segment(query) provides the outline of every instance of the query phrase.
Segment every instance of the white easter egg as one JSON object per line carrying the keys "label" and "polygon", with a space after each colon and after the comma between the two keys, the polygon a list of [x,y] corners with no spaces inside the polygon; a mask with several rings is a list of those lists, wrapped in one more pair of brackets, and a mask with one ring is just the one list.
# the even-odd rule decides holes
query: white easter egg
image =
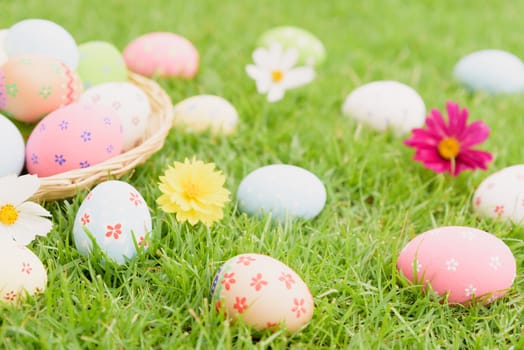
{"label": "white easter egg", "polygon": [[240,210],[249,214],[259,216],[270,213],[272,219],[281,222],[288,218],[295,218],[312,219],[320,213],[326,203],[326,190],[323,184],[312,172],[296,166],[281,164],[274,164],[257,169],[246,176],[239,185],[237,196]]}
{"label": "white easter egg", "polygon": [[389,130],[400,136],[408,133],[414,128],[420,127],[424,124],[426,109],[425,104],[420,95],[411,87],[399,82],[393,81],[375,81],[361,86],[351,92],[346,98],[343,105],[342,113],[371,128],[382,132]]}
{"label": "white easter egg", "polygon": [[480,299],[485,305],[505,295],[511,287],[516,276],[516,261],[510,249],[503,241],[492,234],[471,227],[449,226],[432,229],[417,236],[408,243],[401,252],[397,262],[397,266],[404,276],[412,282],[424,285],[424,291],[428,283],[437,295],[442,296],[447,295],[447,302],[452,303],[468,304],[473,298]]}
{"label": "white easter egg", "polygon": [[520,225],[524,225],[524,164],[520,164],[504,168],[492,174],[481,182],[474,194],[473,199],[473,209],[477,214],[481,216],[505,221],[508,220]]}
{"label": "white easter egg", "polygon": [[500,50],[480,50],[467,55],[460,59],[454,68],[453,73],[454,77],[461,83],[468,88],[474,91],[482,91],[494,94],[507,94],[518,93],[524,91],[524,64],[520,58],[508,52]]}
{"label": "white easter egg", "polygon": [[50,56],[55,58],[67,65],[70,69],[75,70],[78,64],[79,56],[77,45],[70,33],[61,26],[51,21],[42,19],[27,19],[16,23],[9,28],[5,42],[5,47],[8,57],[12,57],[27,54],[37,54]]}
{"label": "white easter egg", "polygon": [[1,30],[0,31],[0,66],[7,61],[8,57],[6,52],[5,51],[5,39],[7,34],[7,30],[5,29]]}
{"label": "white easter egg", "polygon": [[80,98],[80,102],[103,106],[112,109],[120,118],[122,125],[124,137],[123,148],[124,152],[136,146],[141,142],[148,124],[149,117],[151,113],[151,107],[146,93],[134,84],[127,82],[109,82],[91,87],[82,94]]}
{"label": "white easter egg", "polygon": [[137,254],[136,246],[147,247],[147,241],[152,225],[149,209],[143,197],[132,185],[122,181],[113,180],[99,183],[86,197],[80,206],[76,215],[73,229],[74,241],[77,248],[83,255],[89,255],[93,249],[90,234],[98,246],[109,258],[120,264],[133,257]]}
{"label": "white easter egg", "polygon": [[227,135],[233,133],[238,123],[238,114],[234,106],[222,97],[211,95],[197,95],[186,99],[178,103],[174,108],[174,126],[181,128],[189,132],[200,132],[208,130],[215,134],[223,134]]}
{"label": "white easter egg", "polygon": [[258,254],[242,254],[232,258],[223,264],[217,273],[213,281],[211,293],[212,299],[218,312],[224,312],[232,321],[241,317],[242,321],[258,330],[273,329],[284,327],[289,333],[294,332],[308,323],[312,317],[314,309],[314,302],[311,294],[307,286],[297,273],[281,262],[269,256]]}
{"label": "white easter egg", "polygon": [[25,144],[22,135],[16,126],[6,117],[0,114],[0,176],[3,176],[11,174],[19,175],[23,168],[25,161]]}
{"label": "white easter egg", "polygon": [[30,250],[25,246],[4,237],[0,240],[0,300],[7,302],[13,302],[24,298],[28,295],[33,295],[43,291],[46,287],[47,281],[47,273],[40,259]]}

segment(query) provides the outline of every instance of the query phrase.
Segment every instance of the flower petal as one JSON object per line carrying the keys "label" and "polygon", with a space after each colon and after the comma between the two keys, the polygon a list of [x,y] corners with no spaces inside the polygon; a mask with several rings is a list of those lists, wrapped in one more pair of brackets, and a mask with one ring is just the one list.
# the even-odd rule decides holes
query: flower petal
{"label": "flower petal", "polygon": [[21,212],[19,217],[16,223],[12,225],[10,229],[12,238],[19,243],[24,245],[28,245],[34,239],[36,235],[43,236],[47,235],[51,230],[53,226],[52,222],[48,219],[37,216],[35,216]]}
{"label": "flower petal", "polygon": [[419,147],[437,147],[441,139],[437,139],[434,134],[424,129],[417,128],[412,130],[412,136],[408,139],[404,141],[404,144],[410,147],[416,148]]}
{"label": "flower petal", "polygon": [[252,56],[254,63],[261,68],[269,69],[270,68],[269,63],[270,59],[270,55],[269,51],[265,48],[258,48],[253,52]]}
{"label": "flower petal", "polygon": [[298,50],[294,49],[295,48],[290,48],[285,51],[281,59],[280,66],[280,67],[283,71],[287,71],[291,69],[297,62],[299,54],[298,55]]}
{"label": "flower petal", "polygon": [[429,116],[426,119],[426,123],[429,129],[439,137],[442,138],[449,136],[450,136],[449,132],[448,127],[445,122],[440,111],[436,109],[432,109]]}
{"label": "flower petal", "polygon": [[261,69],[257,66],[256,65],[248,64],[245,68],[246,72],[250,78],[251,76],[251,78],[256,81],[266,76],[267,76],[267,71]]}
{"label": "flower petal", "polygon": [[467,127],[463,134],[461,140],[460,138],[461,147],[466,148],[479,144],[485,141],[489,136],[490,132],[490,128],[482,121],[475,121]]}
{"label": "flower petal", "polygon": [[267,96],[267,100],[270,102],[275,102],[281,100],[284,96],[284,92],[285,90],[279,86],[275,85],[271,87]]}
{"label": "flower petal", "polygon": [[313,80],[315,76],[315,72],[312,68],[307,66],[302,67],[294,68],[288,71],[284,76],[282,81],[279,85],[285,90],[298,87],[309,83]]}
{"label": "flower petal", "polygon": [[465,107],[463,110],[460,110],[458,103],[452,102],[448,102],[446,105],[448,115],[449,125],[449,136],[454,136],[458,139],[462,134],[465,128],[466,128],[466,124],[468,116],[468,111]]}
{"label": "flower petal", "polygon": [[33,202],[24,202],[17,207],[17,209],[24,213],[29,215],[40,216],[51,217],[51,213],[44,208],[38,204]]}
{"label": "flower petal", "polygon": [[36,175],[26,174],[28,175],[16,176],[8,176],[0,178],[0,204],[10,203],[15,206],[17,206],[32,196],[38,189],[40,185],[40,181]]}

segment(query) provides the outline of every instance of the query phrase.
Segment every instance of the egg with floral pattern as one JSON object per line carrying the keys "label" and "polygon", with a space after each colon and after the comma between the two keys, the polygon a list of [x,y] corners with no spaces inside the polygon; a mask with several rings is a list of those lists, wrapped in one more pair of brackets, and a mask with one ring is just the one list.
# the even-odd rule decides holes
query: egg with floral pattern
{"label": "egg with floral pattern", "polygon": [[148,97],[145,92],[135,85],[128,82],[109,82],[92,87],[85,91],[80,98],[80,102],[101,106],[112,109],[119,118],[123,129],[123,151],[126,151],[136,146],[141,142],[147,127],[151,109],[150,103]]}
{"label": "egg with floral pattern", "polygon": [[28,296],[36,294],[43,291],[46,287],[47,281],[47,273],[43,264],[39,258],[30,250],[25,246],[17,243],[3,236],[0,240],[0,266],[3,266],[0,270],[0,299],[4,302],[15,302]]}
{"label": "egg with floral pattern", "polygon": [[447,296],[448,303],[468,304],[474,298],[485,304],[490,303],[504,296],[511,287],[516,276],[516,261],[510,249],[503,241],[492,234],[475,228],[458,226],[449,226],[436,228],[420,234],[410,241],[400,253],[397,263],[397,267],[404,276],[411,282],[424,285],[424,289],[429,285],[438,296]]}
{"label": "egg with floral pattern", "polygon": [[26,164],[28,172],[43,177],[50,176],[72,170],[87,168],[121,153],[123,142],[123,135],[122,128],[119,118],[113,110],[99,106],[77,103],[73,103],[49,114],[36,125],[28,139],[26,147]]}
{"label": "egg with floral pattern", "polygon": [[211,294],[213,302],[218,312],[223,312],[232,320],[242,319],[244,323],[253,327],[257,330],[285,328],[289,333],[295,332],[305,325],[311,320],[314,309],[314,302],[308,287],[296,272],[283,263],[269,256],[268,255],[254,254],[241,254],[230,259],[222,265],[213,280]]}
{"label": "egg with floral pattern", "polygon": [[0,68],[0,109],[15,119],[27,123],[36,123],[44,116],[60,107],[70,104],[77,101],[83,89],[80,79],[76,73],[63,63],[53,57],[34,55],[24,55],[9,58]]}
{"label": "egg with floral pattern", "polygon": [[520,164],[504,168],[492,174],[482,181],[475,192],[473,199],[473,209],[479,216],[504,221],[511,221],[516,224],[520,225],[524,225],[524,164]]}
{"label": "egg with floral pattern", "polygon": [[132,186],[126,182],[115,180],[109,180],[101,183],[91,190],[81,204],[76,215],[73,229],[74,243],[80,253],[87,256],[93,251],[93,239],[96,243],[98,248],[110,259],[119,264],[125,263],[127,259],[133,258],[137,253],[137,248],[147,248],[149,236],[152,228],[151,216],[146,202],[140,193]]}

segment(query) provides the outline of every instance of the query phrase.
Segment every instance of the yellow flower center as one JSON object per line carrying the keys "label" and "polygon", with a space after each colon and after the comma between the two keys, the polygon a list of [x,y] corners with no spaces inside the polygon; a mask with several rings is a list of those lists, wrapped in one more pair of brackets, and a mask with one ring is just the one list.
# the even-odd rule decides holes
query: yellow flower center
{"label": "yellow flower center", "polygon": [[184,190],[184,196],[189,200],[193,200],[198,199],[201,195],[201,191],[199,186],[193,182],[189,181],[185,183]]}
{"label": "yellow flower center", "polygon": [[272,72],[272,78],[273,82],[278,82],[282,80],[284,75],[282,71],[280,70],[275,70],[273,71]]}
{"label": "yellow flower center", "polygon": [[458,140],[453,137],[447,137],[443,139],[442,139],[438,145],[438,151],[441,157],[448,160],[453,159],[459,154],[460,150],[460,144]]}
{"label": "yellow flower center", "polygon": [[2,223],[6,225],[11,225],[15,223],[17,221],[19,214],[18,210],[12,205],[10,204],[6,204],[0,208],[0,223]]}

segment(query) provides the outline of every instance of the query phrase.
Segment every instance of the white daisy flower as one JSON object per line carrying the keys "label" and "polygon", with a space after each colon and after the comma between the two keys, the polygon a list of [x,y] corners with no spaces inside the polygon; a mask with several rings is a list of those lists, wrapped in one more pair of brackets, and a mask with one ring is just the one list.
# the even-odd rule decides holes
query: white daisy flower
{"label": "white daisy flower", "polygon": [[13,174],[8,176],[0,177],[0,236],[8,237],[20,244],[27,245],[34,239],[36,235],[44,236],[51,230],[53,225],[51,221],[45,217],[52,216],[49,212],[41,206],[33,202],[27,201],[38,189],[40,185],[39,178],[35,175],[25,175],[18,177]]}
{"label": "white daisy flower", "polygon": [[255,64],[250,64],[246,66],[246,71],[249,76],[256,81],[257,89],[260,94],[267,94],[268,102],[275,102],[283,98],[286,90],[298,87],[309,83],[314,79],[315,73],[312,67],[308,66],[295,67],[298,57],[298,51],[295,49],[284,50],[280,44],[273,43],[268,49],[264,48],[259,48],[255,50],[252,56]]}

